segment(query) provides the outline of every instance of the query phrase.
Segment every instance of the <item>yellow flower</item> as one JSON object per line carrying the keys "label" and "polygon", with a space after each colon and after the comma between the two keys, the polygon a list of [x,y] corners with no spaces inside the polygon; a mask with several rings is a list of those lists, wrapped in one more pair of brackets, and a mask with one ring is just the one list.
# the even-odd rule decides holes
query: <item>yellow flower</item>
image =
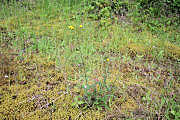
{"label": "yellow flower", "polygon": [[68,26],[69,29],[73,30],[75,28],[72,26]]}
{"label": "yellow flower", "polygon": [[105,60],[108,62],[111,60],[108,58]]}
{"label": "yellow flower", "polygon": [[81,28],[84,26],[80,25],[80,29]]}

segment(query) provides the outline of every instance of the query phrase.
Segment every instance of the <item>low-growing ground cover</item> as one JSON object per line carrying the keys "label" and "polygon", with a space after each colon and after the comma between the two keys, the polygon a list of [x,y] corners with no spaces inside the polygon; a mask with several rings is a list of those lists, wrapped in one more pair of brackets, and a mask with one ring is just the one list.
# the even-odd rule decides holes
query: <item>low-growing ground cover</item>
{"label": "low-growing ground cover", "polygon": [[[114,20],[105,19],[105,22],[97,20],[93,20],[86,16],[84,12],[81,13],[85,5],[80,2],[51,1],[47,0],[39,1],[31,0],[26,3],[17,2],[11,5],[7,4],[1,5],[0,18],[0,98],[0,118],[4,119],[99,119],[179,119],[180,86],[179,82],[180,78],[180,59],[179,30],[169,27],[159,28],[161,35],[155,34],[148,30],[146,26],[141,23],[139,27],[127,18]],[[172,36],[177,40],[172,42]]]}

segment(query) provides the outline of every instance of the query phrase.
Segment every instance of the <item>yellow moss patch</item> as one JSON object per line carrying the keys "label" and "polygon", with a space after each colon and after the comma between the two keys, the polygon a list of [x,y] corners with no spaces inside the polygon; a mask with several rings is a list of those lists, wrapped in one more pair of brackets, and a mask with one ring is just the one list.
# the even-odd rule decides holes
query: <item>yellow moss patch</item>
{"label": "yellow moss patch", "polygon": [[130,52],[131,52],[139,54],[144,54],[148,53],[151,49],[151,47],[148,47],[142,44],[138,43],[132,43],[127,46],[130,50]]}
{"label": "yellow moss patch", "polygon": [[[1,102],[0,107],[0,115],[4,119],[13,119],[13,118],[30,120],[31,119],[51,119],[49,118],[56,119],[103,119],[105,115],[105,112],[94,110],[84,110],[72,107],[71,104],[73,101],[74,96],[73,94],[74,88],[67,88],[70,84],[67,85],[68,81],[64,78],[64,74],[55,70],[55,62],[51,60],[46,57],[42,57],[37,55],[33,55],[25,58],[24,61],[17,62],[17,66],[15,70],[18,70],[17,75],[12,78],[18,81],[10,86],[2,86],[0,89],[0,94],[2,94]],[[73,74],[75,71],[69,66],[71,73],[66,73],[69,77],[69,74]],[[28,82],[25,84],[17,84],[22,80]],[[47,106],[46,104],[50,103],[54,100],[54,106],[51,105]],[[51,85],[52,82],[56,83],[53,85]],[[45,105],[45,108],[40,108]],[[54,112],[50,112],[54,109]],[[47,81],[49,82],[47,85]]]}
{"label": "yellow moss patch", "polygon": [[138,106],[136,102],[133,98],[129,97],[130,98],[127,98],[126,102],[122,103],[121,108],[121,110],[125,112],[128,111],[135,111],[133,110],[137,109]]}
{"label": "yellow moss patch", "polygon": [[164,47],[165,45],[165,50],[167,55],[169,55],[174,58],[180,58],[180,47],[173,44],[169,42],[165,42]]}

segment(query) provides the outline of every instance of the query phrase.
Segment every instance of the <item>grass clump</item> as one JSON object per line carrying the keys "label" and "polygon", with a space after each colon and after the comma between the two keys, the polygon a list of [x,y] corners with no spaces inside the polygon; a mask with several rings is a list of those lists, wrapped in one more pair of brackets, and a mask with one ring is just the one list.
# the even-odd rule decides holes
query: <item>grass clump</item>
{"label": "grass clump", "polygon": [[[112,103],[112,101],[114,97],[113,92],[113,88],[111,86],[107,85],[106,79],[107,79],[108,70],[108,66],[107,66],[104,77],[103,75],[103,80],[99,80],[98,78],[95,78],[93,83],[90,83],[85,73],[85,80],[82,86],[80,87],[82,88],[80,92],[82,93],[78,96],[76,96],[72,105],[78,107],[83,107],[83,109],[94,107],[98,109],[98,110],[109,109]],[[109,62],[109,58],[108,59],[107,57],[106,62]]]}

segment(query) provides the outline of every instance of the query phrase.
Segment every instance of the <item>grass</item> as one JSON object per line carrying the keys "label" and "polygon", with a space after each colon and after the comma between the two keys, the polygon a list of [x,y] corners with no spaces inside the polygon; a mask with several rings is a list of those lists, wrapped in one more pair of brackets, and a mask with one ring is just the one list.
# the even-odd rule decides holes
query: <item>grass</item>
{"label": "grass", "polygon": [[[53,1],[45,0],[37,2],[32,0],[28,3],[22,5],[20,1],[9,6],[2,5],[0,13],[0,67],[0,118],[5,119],[97,119],[179,119],[179,80],[180,66],[179,62],[180,56],[180,46],[179,31],[173,28],[159,28],[160,34],[154,34],[147,29],[146,26],[141,25],[140,27],[135,26],[131,23],[123,24],[116,22],[104,27],[97,21],[92,20],[79,14],[83,7],[78,1],[74,1],[75,6],[71,6],[70,2],[60,1],[58,5],[56,0]],[[84,90],[82,88],[86,79],[88,79],[87,85],[93,85],[96,79],[103,81],[106,74],[105,85],[112,89],[113,98],[111,104],[105,100],[110,109],[104,109],[104,105],[102,110],[97,110],[95,106],[85,109],[81,107],[87,104],[80,105],[77,103],[76,108],[72,105],[76,96],[82,96],[84,101]],[[103,98],[103,94],[93,94],[92,96]],[[105,71],[108,65],[109,70],[107,74]],[[91,98],[90,102],[94,102]]]}

